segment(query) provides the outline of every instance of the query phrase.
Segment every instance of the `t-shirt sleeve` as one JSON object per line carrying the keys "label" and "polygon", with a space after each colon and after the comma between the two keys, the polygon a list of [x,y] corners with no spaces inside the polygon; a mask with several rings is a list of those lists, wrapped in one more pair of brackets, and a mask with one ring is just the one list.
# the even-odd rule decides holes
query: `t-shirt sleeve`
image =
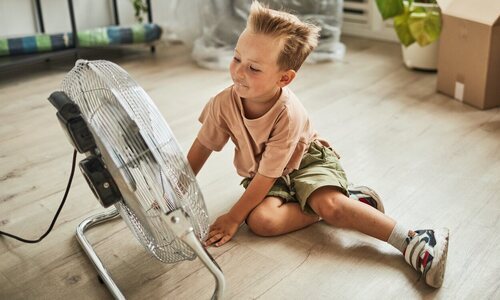
{"label": "t-shirt sleeve", "polygon": [[299,131],[300,124],[292,121],[286,109],[277,121],[266,144],[266,147],[263,153],[259,164],[258,173],[267,177],[276,178],[282,176],[282,175],[296,148],[300,138],[300,129]]}
{"label": "t-shirt sleeve", "polygon": [[229,137],[227,126],[223,120],[221,114],[221,112],[216,102],[216,98],[212,98],[206,105],[203,110],[200,116],[199,115],[199,120],[202,124],[197,136],[198,139],[201,144],[211,150],[216,151],[220,151],[228,141]]}

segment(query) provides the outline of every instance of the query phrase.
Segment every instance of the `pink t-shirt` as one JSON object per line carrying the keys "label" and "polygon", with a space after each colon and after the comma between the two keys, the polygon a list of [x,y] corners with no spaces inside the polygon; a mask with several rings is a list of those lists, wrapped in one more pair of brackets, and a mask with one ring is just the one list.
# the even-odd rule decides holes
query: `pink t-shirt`
{"label": "pink t-shirt", "polygon": [[235,146],[234,164],[239,175],[245,177],[254,177],[257,172],[267,177],[276,178],[289,173],[298,168],[303,155],[307,152],[309,144],[318,137],[312,128],[306,110],[290,89],[283,88],[281,95],[272,108],[261,117],[254,119],[246,119],[241,100],[230,86],[218,94],[207,103],[199,118],[202,126],[198,134],[198,139],[202,145],[213,151],[220,151],[230,138]]}

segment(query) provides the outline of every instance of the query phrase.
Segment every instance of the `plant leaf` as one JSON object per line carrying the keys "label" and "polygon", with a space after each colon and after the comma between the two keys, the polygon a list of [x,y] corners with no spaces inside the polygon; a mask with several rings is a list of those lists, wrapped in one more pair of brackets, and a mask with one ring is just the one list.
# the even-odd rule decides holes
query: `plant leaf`
{"label": "plant leaf", "polygon": [[407,6],[405,6],[404,9],[404,13],[398,16],[394,17],[394,28],[401,43],[406,47],[410,45],[415,42],[415,40],[409,29],[408,22],[409,16],[410,14]]}
{"label": "plant leaf", "polygon": [[376,0],[376,3],[383,20],[387,20],[388,19],[396,16],[399,15],[404,12],[403,0]]}
{"label": "plant leaf", "polygon": [[439,11],[430,7],[429,9],[420,10],[410,13],[408,20],[409,31],[410,31],[412,35],[420,46],[425,46],[430,44],[439,38],[441,30],[441,20]]}

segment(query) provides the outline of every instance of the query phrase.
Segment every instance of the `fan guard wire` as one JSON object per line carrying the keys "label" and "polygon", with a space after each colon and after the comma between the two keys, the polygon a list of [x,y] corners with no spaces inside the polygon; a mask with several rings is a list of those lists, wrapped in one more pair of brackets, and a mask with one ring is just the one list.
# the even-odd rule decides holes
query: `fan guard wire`
{"label": "fan guard wire", "polygon": [[172,132],[147,93],[120,67],[107,61],[93,61],[79,60],[63,81],[62,90],[78,105],[96,140],[102,158],[116,182],[123,196],[123,200],[115,205],[120,214],[142,245],[159,260],[170,263],[188,259],[193,260],[196,256],[190,248],[176,238],[158,215],[180,208],[189,216],[196,236],[201,240],[205,238],[208,228],[208,214],[196,180],[184,157]]}

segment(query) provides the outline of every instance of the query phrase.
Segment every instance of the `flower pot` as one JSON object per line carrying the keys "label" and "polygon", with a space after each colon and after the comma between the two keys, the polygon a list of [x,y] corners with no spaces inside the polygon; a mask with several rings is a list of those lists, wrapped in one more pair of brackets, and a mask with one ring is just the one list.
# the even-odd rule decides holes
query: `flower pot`
{"label": "flower pot", "polygon": [[[439,38],[433,42],[425,46],[421,46],[416,42],[407,47],[402,46],[403,59],[405,64],[408,68],[433,71],[437,70],[438,47],[439,43]],[[422,3],[416,0],[411,4],[415,10],[420,9],[425,10],[427,13],[436,12],[440,14],[440,9],[438,5],[434,3]],[[425,29],[425,25],[423,25]]]}
{"label": "flower pot", "polygon": [[439,39],[428,45],[423,47],[415,43],[407,47],[402,46],[403,59],[405,64],[408,68],[426,70],[433,71],[437,70],[437,64]]}

